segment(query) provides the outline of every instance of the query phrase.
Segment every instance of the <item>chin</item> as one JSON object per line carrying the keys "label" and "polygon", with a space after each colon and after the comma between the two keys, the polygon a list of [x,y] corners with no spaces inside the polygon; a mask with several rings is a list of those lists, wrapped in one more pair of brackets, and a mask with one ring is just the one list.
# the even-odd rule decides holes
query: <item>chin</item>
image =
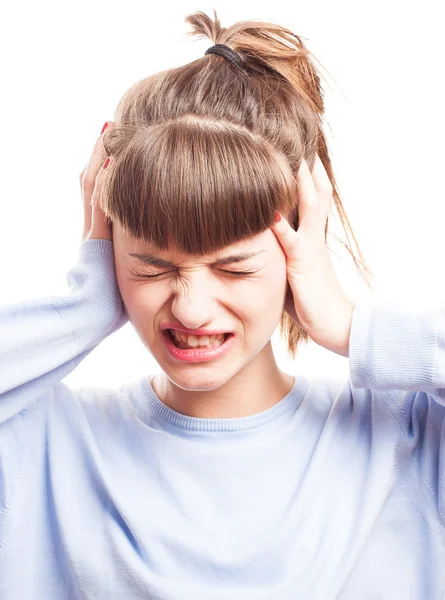
{"label": "chin", "polygon": [[240,369],[228,366],[218,365],[210,366],[210,363],[187,365],[176,367],[169,365],[160,365],[165,376],[172,384],[185,391],[196,392],[210,392],[219,389],[230,381]]}
{"label": "chin", "polygon": [[220,375],[222,374],[198,372],[198,369],[194,373],[184,372],[182,375],[170,376],[165,372],[166,375],[173,384],[184,391],[197,392],[209,392],[218,389],[227,382],[230,378],[224,378]]}

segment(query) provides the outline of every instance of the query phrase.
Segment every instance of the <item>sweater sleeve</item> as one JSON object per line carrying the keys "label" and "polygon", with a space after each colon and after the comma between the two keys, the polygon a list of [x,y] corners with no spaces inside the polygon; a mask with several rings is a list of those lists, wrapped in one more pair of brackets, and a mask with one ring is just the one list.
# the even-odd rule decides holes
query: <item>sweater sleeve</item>
{"label": "sweater sleeve", "polygon": [[445,407],[445,303],[422,311],[401,309],[395,302],[366,300],[357,304],[353,314],[351,327],[349,353],[351,380],[353,387],[380,390],[399,390],[428,392],[439,404]]}
{"label": "sweater sleeve", "polygon": [[110,240],[85,240],[81,245],[76,263],[67,273],[67,282],[71,292],[61,296],[51,296],[28,300],[0,307],[0,424],[27,408],[29,403],[39,398],[52,389],[66,376],[104,339],[124,325],[128,320],[117,283],[114,266],[113,244]]}
{"label": "sweater sleeve", "polygon": [[366,300],[356,304],[352,319],[349,352],[350,379],[354,396],[354,388],[373,390],[371,397],[376,401],[384,401],[402,428],[404,436],[404,445],[399,458],[400,469],[407,469],[414,481],[414,489],[422,489],[424,494],[435,507],[435,513],[441,524],[445,526],[445,302],[423,310],[402,309],[395,302]]}

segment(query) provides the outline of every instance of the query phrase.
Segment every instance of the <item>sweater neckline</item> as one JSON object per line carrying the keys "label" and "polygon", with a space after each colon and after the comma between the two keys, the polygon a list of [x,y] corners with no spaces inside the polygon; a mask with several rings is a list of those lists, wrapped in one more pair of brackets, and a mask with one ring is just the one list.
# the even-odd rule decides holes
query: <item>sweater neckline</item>
{"label": "sweater neckline", "polygon": [[143,394],[147,404],[147,412],[154,413],[163,421],[181,429],[199,432],[233,432],[255,430],[277,421],[287,413],[294,413],[299,406],[307,390],[309,384],[308,380],[301,376],[295,376],[293,385],[289,392],[277,403],[268,409],[255,414],[244,417],[232,418],[201,418],[188,416],[178,412],[164,404],[156,394],[151,382],[155,375],[142,377],[141,382]]}

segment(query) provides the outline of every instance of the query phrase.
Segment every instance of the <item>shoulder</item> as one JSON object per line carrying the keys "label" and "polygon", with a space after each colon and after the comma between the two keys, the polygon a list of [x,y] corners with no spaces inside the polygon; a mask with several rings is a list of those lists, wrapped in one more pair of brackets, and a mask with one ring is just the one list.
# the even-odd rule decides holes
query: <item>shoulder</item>
{"label": "shoulder", "polygon": [[141,378],[137,380],[120,384],[114,387],[110,386],[100,386],[86,385],[71,387],[62,382],[54,388],[52,405],[54,413],[63,419],[72,418],[88,422],[90,427],[99,426],[104,423],[109,424],[113,422],[122,423],[126,421],[136,419],[143,402],[144,393]]}

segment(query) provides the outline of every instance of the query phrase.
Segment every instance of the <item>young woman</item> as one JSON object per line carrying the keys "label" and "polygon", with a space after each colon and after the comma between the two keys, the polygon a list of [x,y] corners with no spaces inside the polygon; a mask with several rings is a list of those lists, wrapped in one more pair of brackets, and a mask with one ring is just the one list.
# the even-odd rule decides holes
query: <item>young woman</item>
{"label": "young woman", "polygon": [[[440,600],[445,588],[445,306],[413,314],[383,302],[351,302],[335,276],[326,242],[329,214],[334,205],[346,230],[349,226],[335,183],[322,126],[324,108],[319,77],[312,57],[297,35],[276,25],[248,20],[225,28],[199,11],[186,19],[195,34],[208,36],[215,44],[198,60],[139,81],[124,95],[111,122],[101,132],[88,165],[80,175],[86,219],[77,262],[68,273],[69,293],[4,306],[0,312],[0,594],[2,599],[212,600],[359,599]],[[144,376],[115,390],[84,387],[74,392],[62,381],[99,343],[129,321],[161,367],[163,376]],[[351,378],[343,382],[283,373],[275,362],[270,339],[278,324],[293,356],[300,342],[311,340],[349,359]]]}

